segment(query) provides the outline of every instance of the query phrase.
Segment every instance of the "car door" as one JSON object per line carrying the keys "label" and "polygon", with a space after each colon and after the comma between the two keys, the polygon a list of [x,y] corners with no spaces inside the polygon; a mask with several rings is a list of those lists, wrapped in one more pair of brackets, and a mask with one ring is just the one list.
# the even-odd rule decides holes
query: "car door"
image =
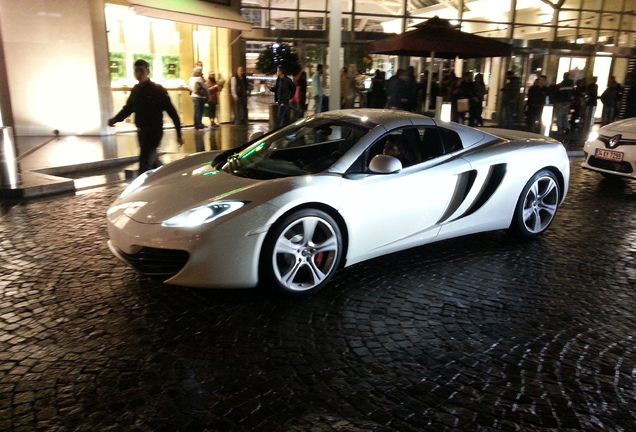
{"label": "car door", "polygon": [[[441,150],[441,154],[424,160],[416,147],[415,161],[413,165],[404,167],[401,171],[389,174],[377,174],[371,173],[346,175],[343,180],[340,212],[348,223],[349,240],[348,259],[349,264],[384,254],[433,241],[439,232],[439,222],[449,207],[456,193],[462,174],[470,170],[470,165],[462,159]],[[373,156],[380,153],[386,135],[371,144],[364,156],[366,168]],[[390,132],[394,134],[402,134],[414,139],[422,136],[417,128],[406,128]]]}

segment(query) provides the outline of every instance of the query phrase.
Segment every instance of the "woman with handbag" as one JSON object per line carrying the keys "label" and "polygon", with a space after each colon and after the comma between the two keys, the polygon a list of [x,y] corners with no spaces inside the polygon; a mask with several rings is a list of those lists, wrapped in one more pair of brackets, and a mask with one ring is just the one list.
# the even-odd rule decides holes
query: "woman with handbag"
{"label": "woman with handbag", "polygon": [[210,121],[211,127],[219,127],[219,125],[216,121],[217,115],[217,108],[219,97],[219,93],[222,88],[217,82],[214,74],[210,74],[208,81],[208,114]]}
{"label": "woman with handbag", "polygon": [[208,99],[208,92],[206,84],[204,80],[201,67],[195,67],[189,80],[189,88],[194,107],[194,125],[196,130],[204,130],[207,128],[203,125],[202,120],[205,104]]}

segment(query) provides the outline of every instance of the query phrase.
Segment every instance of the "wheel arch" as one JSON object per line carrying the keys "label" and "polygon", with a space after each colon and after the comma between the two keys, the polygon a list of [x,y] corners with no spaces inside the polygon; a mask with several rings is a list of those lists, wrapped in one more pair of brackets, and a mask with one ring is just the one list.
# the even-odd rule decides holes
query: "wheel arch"
{"label": "wheel arch", "polygon": [[[558,197],[558,208],[562,202],[565,196],[565,179],[559,169],[553,166],[545,166],[534,172],[523,188],[517,202],[507,231],[521,236],[522,234],[520,229],[516,228],[518,221],[517,222],[518,212],[518,208],[527,187],[534,178],[540,173],[546,171],[553,175],[557,182],[559,196]],[[522,235],[526,238],[533,238],[537,236],[530,236]]]}
{"label": "wheel arch", "polygon": [[547,166],[537,171],[535,174],[543,170],[549,171],[554,174],[558,182],[559,190],[559,203],[562,203],[566,193],[565,186],[565,179],[562,172],[557,167],[553,166]]}
{"label": "wheel arch", "polygon": [[[337,210],[331,206],[320,202],[307,202],[291,208],[284,213],[280,215],[272,225],[273,226],[281,220],[285,218],[289,215],[300,210],[309,209],[315,209],[323,211],[333,218],[338,225],[342,236],[342,244],[343,248],[341,260],[338,264],[338,268],[344,267],[346,260],[349,243],[348,227],[345,221]],[[264,242],[262,242],[260,246],[259,257],[259,262],[262,255]],[[269,236],[269,229],[267,234]]]}
{"label": "wheel arch", "polygon": [[341,215],[335,208],[326,204],[318,202],[314,202],[310,203],[305,203],[289,211],[295,211],[308,208],[321,210],[328,214],[337,222],[341,232],[343,250],[341,259],[337,267],[340,268],[344,267],[346,260],[349,243],[348,227]]}

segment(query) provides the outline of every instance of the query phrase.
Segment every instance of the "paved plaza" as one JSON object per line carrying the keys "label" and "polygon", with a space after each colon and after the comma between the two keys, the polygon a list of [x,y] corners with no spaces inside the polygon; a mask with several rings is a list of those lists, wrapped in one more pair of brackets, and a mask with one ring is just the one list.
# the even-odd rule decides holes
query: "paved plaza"
{"label": "paved plaza", "polygon": [[76,195],[5,206],[0,222],[0,432],[114,431],[164,432],[194,431],[631,431],[636,430],[636,295],[636,183],[610,181],[580,169],[581,158],[572,158],[571,190],[550,231],[533,242],[518,241],[501,232],[474,235],[389,255],[342,270],[326,289],[309,298],[281,298],[262,290],[202,290],[168,286],[142,277],[113,257],[106,247],[105,210],[124,187],[124,183],[84,190]]}

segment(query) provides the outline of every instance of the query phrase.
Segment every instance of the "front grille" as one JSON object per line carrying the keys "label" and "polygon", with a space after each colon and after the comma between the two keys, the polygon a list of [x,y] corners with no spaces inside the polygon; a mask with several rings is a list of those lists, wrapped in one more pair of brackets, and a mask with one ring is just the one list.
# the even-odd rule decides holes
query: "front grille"
{"label": "front grille", "polygon": [[119,251],[122,257],[133,267],[141,273],[148,276],[160,278],[165,280],[177,274],[185,265],[189,258],[189,253],[185,251],[181,250],[161,249],[157,248],[143,247],[139,253],[133,254],[127,254]]}
{"label": "front grille", "polygon": [[633,168],[629,162],[619,162],[602,159],[594,156],[589,156],[588,163],[590,166],[606,170],[611,171],[629,174],[633,172]]}
{"label": "front grille", "polygon": [[632,139],[628,139],[620,137],[619,141],[613,146],[610,145],[610,140],[614,137],[610,136],[605,136],[601,135],[598,139],[604,144],[606,148],[615,148],[620,146],[631,145],[636,145],[636,140]]}

